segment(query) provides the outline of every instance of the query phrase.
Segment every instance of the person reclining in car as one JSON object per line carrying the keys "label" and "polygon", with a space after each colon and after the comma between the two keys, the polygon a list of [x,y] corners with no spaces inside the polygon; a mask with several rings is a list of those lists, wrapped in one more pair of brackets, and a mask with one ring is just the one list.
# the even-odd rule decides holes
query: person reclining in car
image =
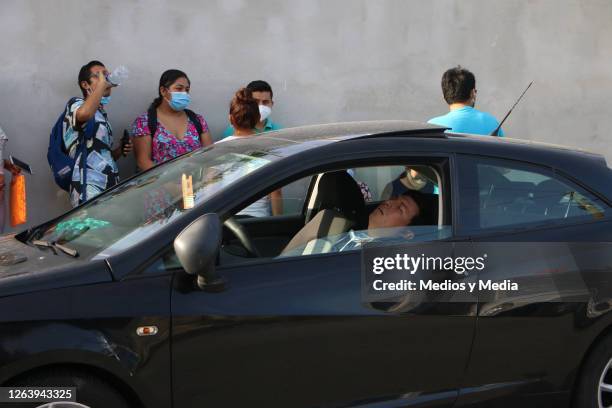
{"label": "person reclining in car", "polygon": [[[405,228],[413,223],[417,217],[422,217],[426,211],[425,200],[421,193],[411,190],[399,196],[384,201],[374,210],[370,214],[368,218],[368,225],[366,230],[356,231],[351,229],[347,232],[336,235],[307,240],[303,239],[299,242],[291,241],[279,256],[292,256],[316,253],[337,252],[360,248],[364,244],[370,242],[378,242],[391,243],[395,241],[402,242],[413,238],[414,234]],[[317,222],[315,217],[312,222]],[[307,223],[305,229],[309,228]]]}
{"label": "person reclining in car", "polygon": [[357,231],[351,230],[333,244],[332,252],[341,251],[360,248],[364,244],[370,242],[382,242],[389,243],[397,240],[401,241],[414,238],[414,234],[410,231],[403,228],[412,224],[417,217],[422,214],[421,207],[424,207],[421,193],[414,191],[410,191],[382,202],[368,217],[368,226],[367,230]]}

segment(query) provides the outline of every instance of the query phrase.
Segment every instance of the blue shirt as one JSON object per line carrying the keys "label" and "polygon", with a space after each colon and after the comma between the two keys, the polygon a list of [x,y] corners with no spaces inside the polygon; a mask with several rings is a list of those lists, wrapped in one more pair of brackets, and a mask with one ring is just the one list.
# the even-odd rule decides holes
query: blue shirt
{"label": "blue shirt", "polygon": [[[274,123],[268,118],[265,122],[264,127],[265,128],[261,129],[256,128],[254,129],[257,134],[282,129],[282,128],[279,124],[275,123]],[[225,130],[223,134],[223,138],[230,136],[234,134],[234,130],[233,126],[229,125]]]}
{"label": "blue shirt", "polygon": [[[432,118],[427,123],[448,127],[453,132],[485,135],[489,135],[495,130],[499,124],[495,117],[488,113],[480,111],[470,106],[467,106],[451,111],[445,115]],[[503,130],[500,128],[498,136],[504,136]]]}

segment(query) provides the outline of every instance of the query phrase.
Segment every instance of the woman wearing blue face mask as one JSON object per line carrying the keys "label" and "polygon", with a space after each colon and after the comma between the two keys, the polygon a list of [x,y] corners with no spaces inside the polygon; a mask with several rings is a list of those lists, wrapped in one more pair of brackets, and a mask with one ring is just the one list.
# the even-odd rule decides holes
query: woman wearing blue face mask
{"label": "woman wearing blue face mask", "polygon": [[187,109],[190,103],[190,81],[186,74],[179,70],[172,69],[164,72],[159,81],[158,96],[153,102],[147,112],[139,116],[134,122],[131,129],[136,159],[139,169],[145,170],[155,165],[192,151],[201,147],[212,144],[212,139],[208,129],[208,125],[203,117]]}

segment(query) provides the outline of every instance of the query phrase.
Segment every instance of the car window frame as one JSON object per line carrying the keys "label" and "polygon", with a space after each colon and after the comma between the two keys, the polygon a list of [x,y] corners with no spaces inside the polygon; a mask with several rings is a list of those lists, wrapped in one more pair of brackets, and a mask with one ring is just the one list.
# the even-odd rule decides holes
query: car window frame
{"label": "car window frame", "polygon": [[[455,202],[457,210],[455,226],[459,237],[479,238],[503,234],[511,234],[529,231],[538,231],[552,228],[567,227],[601,222],[612,218],[612,212],[607,200],[582,182],[552,167],[538,163],[504,157],[459,153],[456,158],[456,168],[455,175],[458,179],[456,185],[457,189]],[[506,166],[496,163],[509,163],[507,167],[521,170],[536,173],[565,184],[571,187],[592,201],[594,199],[604,207],[604,218],[587,220],[582,217],[561,218],[548,220],[496,226],[485,228],[480,228],[480,210],[479,205],[474,208],[478,209],[476,216],[466,217],[463,202],[468,201],[473,201],[473,196],[466,200],[466,192],[462,182],[463,174],[476,175],[478,164],[502,167]],[[466,227],[466,220],[472,220],[472,225],[479,225],[475,228]]]}
{"label": "car window frame", "polygon": [[[251,178],[256,183],[249,183],[250,188],[258,188],[258,193],[250,193],[252,197],[246,200],[230,194],[232,200],[226,203],[222,209],[215,210],[216,206],[212,204],[206,205],[210,212],[216,212],[223,221],[249,203],[250,199],[256,196],[268,194],[276,189],[310,175],[320,172],[325,172],[355,167],[366,167],[392,165],[409,160],[416,161],[417,159],[426,160],[430,163],[435,162],[448,168],[448,176],[442,172],[442,182],[446,182],[449,186],[442,205],[451,209],[444,212],[443,223],[451,223],[451,236],[445,240],[457,240],[456,220],[457,190],[456,186],[455,153],[451,150],[441,147],[436,147],[432,149],[415,149],[409,152],[378,146],[374,149],[363,150],[358,148],[349,151],[350,159],[347,159],[347,151],[345,147],[342,154],[327,154],[305,165],[294,165],[289,167],[289,171],[262,186],[263,182],[260,174],[251,174],[246,178]],[[139,264],[126,270],[127,266],[133,262],[129,255],[140,248],[133,248],[121,254],[113,256],[109,261],[113,266],[120,262],[125,265],[120,265],[121,269],[117,274],[123,278],[134,278],[155,276],[170,273],[179,272],[182,268],[175,268],[161,271],[153,266],[163,261],[163,257],[172,251],[173,239],[163,247],[159,247],[154,256]],[[294,259],[301,259],[305,257],[290,257],[286,258],[272,258],[252,259],[239,265],[271,262],[283,262]],[[279,162],[270,166],[265,172],[280,174],[274,169],[284,163]],[[207,212],[200,208],[198,212],[193,213],[189,219],[195,219]],[[340,255],[340,253],[309,255],[309,258],[324,256]],[[226,202],[220,197],[216,197],[215,202]],[[237,190],[240,186],[229,186],[230,190]],[[359,251],[348,251],[343,254],[359,253]],[[189,222],[185,222],[183,228],[187,226]],[[217,265],[220,269],[225,266]],[[177,230],[176,234],[180,233],[181,230]],[[226,267],[234,267],[233,264]]]}
{"label": "car window frame", "polygon": [[[344,160],[348,168],[353,163],[382,164],[416,156],[448,161],[455,150],[453,144],[449,144],[448,138],[436,132],[410,132],[400,131],[392,133],[344,136],[314,137],[303,141],[306,146],[279,154],[278,159],[230,185],[225,188],[222,194],[215,194],[203,202],[197,205],[174,223],[169,224],[154,234],[135,244],[130,248],[107,257],[106,261],[109,265],[114,279],[121,280],[142,275],[144,266],[154,260],[161,253],[172,246],[177,235],[198,218],[207,213],[215,213],[222,218],[232,209],[239,209],[244,202],[243,197],[253,195],[271,186],[269,192],[283,185],[313,172],[313,168],[324,170],[332,163],[339,164]],[[260,141],[267,146],[276,143],[275,138]],[[299,141],[295,146],[299,147],[303,143]],[[261,143],[254,140],[255,145]]]}

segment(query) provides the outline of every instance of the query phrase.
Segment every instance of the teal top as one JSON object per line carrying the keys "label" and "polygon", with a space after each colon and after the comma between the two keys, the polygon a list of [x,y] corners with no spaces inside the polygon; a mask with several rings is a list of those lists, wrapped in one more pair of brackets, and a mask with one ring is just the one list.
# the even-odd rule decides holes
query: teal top
{"label": "teal top", "polygon": [[[428,123],[444,126],[450,128],[450,131],[458,133],[465,133],[485,135],[490,135],[496,129],[499,124],[497,120],[491,114],[480,111],[470,106],[467,106],[451,111],[447,114],[430,119]],[[503,130],[500,128],[498,136],[504,136]]]}
{"label": "teal top", "polygon": [[[256,128],[254,129],[257,134],[282,129],[282,127],[278,124],[273,122],[268,118],[265,122],[264,127],[265,128],[261,129]],[[234,130],[233,126],[229,125],[225,130],[222,137],[223,138],[230,136],[234,134]]]}

